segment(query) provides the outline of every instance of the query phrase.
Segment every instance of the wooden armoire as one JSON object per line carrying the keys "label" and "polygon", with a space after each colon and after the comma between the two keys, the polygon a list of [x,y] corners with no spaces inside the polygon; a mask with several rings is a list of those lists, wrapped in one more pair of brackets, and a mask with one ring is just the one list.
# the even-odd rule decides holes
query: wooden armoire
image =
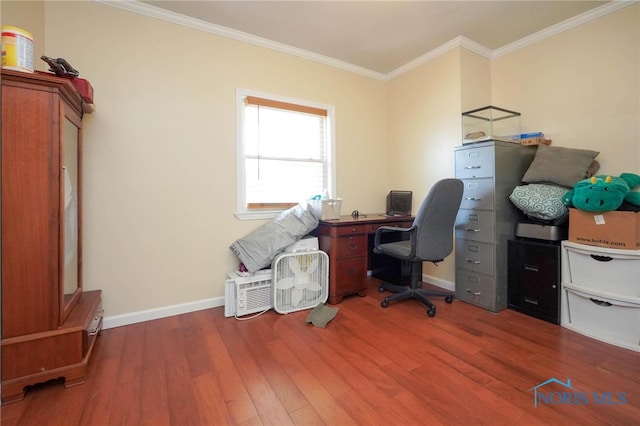
{"label": "wooden armoire", "polygon": [[25,386],[63,377],[67,387],[83,383],[89,359],[97,336],[102,324],[101,290],[82,292],[82,119],[84,114],[92,112],[92,107],[84,102],[69,80],[47,73],[30,73],[2,70],[1,213],[1,381],[1,394],[3,403],[22,399]]}

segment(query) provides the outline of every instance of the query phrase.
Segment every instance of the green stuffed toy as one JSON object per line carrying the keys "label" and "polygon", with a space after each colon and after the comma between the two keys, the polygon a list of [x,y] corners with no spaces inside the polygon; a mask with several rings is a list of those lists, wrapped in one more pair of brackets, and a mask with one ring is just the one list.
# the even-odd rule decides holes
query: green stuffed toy
{"label": "green stuffed toy", "polygon": [[619,177],[615,177],[602,175],[595,176],[577,182],[573,188],[565,194],[562,201],[568,207],[574,207],[580,210],[591,212],[603,212],[616,210],[622,205],[623,200],[636,206],[640,206],[640,192],[634,192],[631,190],[640,185],[640,176],[632,173],[623,173]]}

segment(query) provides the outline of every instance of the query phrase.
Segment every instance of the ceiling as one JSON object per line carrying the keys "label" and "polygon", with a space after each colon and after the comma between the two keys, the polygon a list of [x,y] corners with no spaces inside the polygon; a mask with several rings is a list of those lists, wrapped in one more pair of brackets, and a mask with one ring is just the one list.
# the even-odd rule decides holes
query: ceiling
{"label": "ceiling", "polygon": [[607,7],[608,1],[540,1],[338,1],[183,1],[142,1],[145,5],[185,17],[195,18],[219,29],[232,29],[225,35],[243,37],[248,35],[281,45],[288,46],[383,75],[389,74],[441,46],[461,36],[484,47],[492,52],[562,23]]}

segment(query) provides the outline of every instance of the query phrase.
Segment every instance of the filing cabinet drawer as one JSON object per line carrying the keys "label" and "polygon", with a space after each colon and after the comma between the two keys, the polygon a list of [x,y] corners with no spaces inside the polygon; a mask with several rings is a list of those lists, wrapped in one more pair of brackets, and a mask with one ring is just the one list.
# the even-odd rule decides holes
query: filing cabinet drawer
{"label": "filing cabinet drawer", "polygon": [[460,268],[456,268],[456,289],[455,295],[456,299],[471,303],[489,310],[495,312],[506,307],[506,301],[502,301],[499,295],[496,294],[495,287],[495,280],[491,277],[483,274],[472,272]]}
{"label": "filing cabinet drawer", "polygon": [[455,153],[455,176],[458,178],[467,178],[490,177],[494,176],[494,146],[486,146],[456,150]]}
{"label": "filing cabinet drawer", "polygon": [[464,189],[463,196],[460,208],[465,209],[476,209],[493,210],[494,206],[494,183],[492,178],[483,178],[481,179],[463,179]]}
{"label": "filing cabinet drawer", "polygon": [[495,249],[494,244],[482,243],[458,239],[456,242],[456,248],[455,252],[456,256],[456,266],[469,271],[482,273],[488,275],[493,276],[494,272],[494,257]]}
{"label": "filing cabinet drawer", "polygon": [[339,259],[347,258],[366,255],[367,249],[367,241],[368,243],[367,235],[354,235],[352,236],[344,236],[337,239],[336,253]]}
{"label": "filing cabinet drawer", "polygon": [[456,238],[464,239],[481,242],[494,243],[494,213],[490,211],[478,210],[471,210],[461,209],[458,213],[456,220],[455,231]]}

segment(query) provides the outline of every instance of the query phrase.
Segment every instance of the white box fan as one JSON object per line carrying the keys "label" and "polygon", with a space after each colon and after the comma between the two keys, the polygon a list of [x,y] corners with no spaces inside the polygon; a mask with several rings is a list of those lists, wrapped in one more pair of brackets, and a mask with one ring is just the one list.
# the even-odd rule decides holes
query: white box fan
{"label": "white box fan", "polygon": [[327,254],[320,250],[303,252],[283,253],[277,256],[272,263],[273,277],[273,303],[275,311],[282,314],[313,308],[325,302],[328,298],[329,262]]}

